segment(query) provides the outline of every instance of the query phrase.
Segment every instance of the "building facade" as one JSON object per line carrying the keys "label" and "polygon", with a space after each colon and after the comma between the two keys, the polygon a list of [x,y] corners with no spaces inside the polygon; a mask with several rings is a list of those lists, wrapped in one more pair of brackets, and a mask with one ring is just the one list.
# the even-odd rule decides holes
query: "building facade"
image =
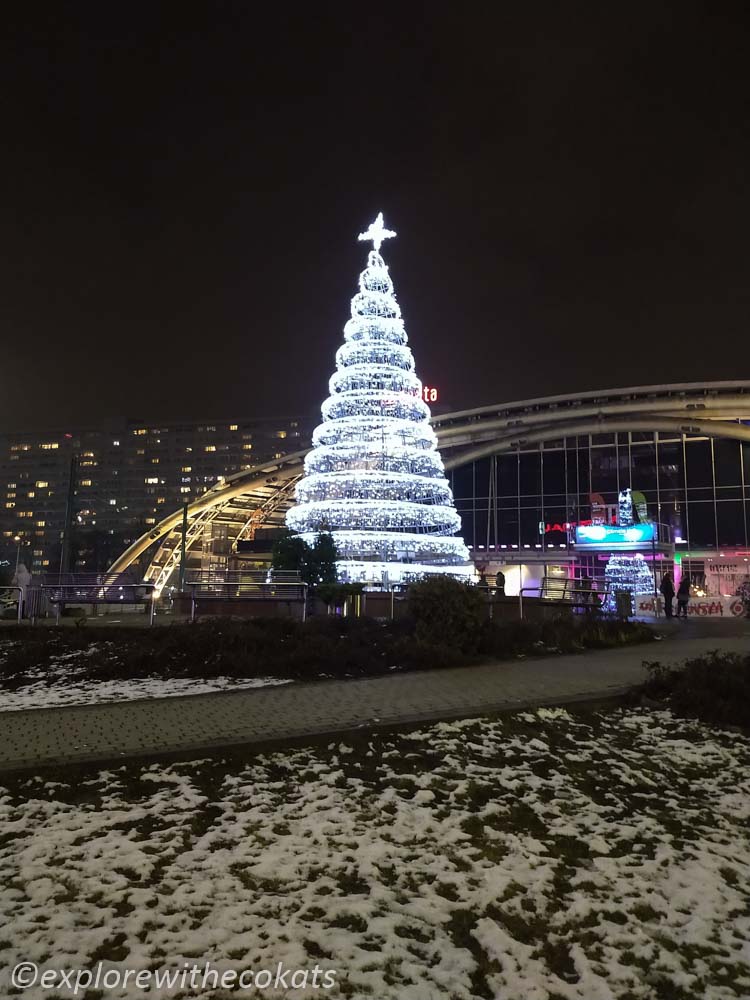
{"label": "building facade", "polygon": [[[620,491],[629,488],[643,495],[646,517],[668,527],[678,568],[683,564],[703,588],[717,595],[733,593],[750,572],[750,443],[687,433],[641,430],[571,436],[467,463],[452,470],[451,480],[466,540],[478,565],[486,564],[488,576],[501,567],[507,578],[508,593],[537,583],[544,577],[568,577],[585,574],[602,580],[608,555],[582,554],[575,542],[575,528],[600,517],[609,524],[614,516]],[[667,560],[660,557],[655,575],[667,568]]]}
{"label": "building facade", "polygon": [[[292,451],[308,447],[313,421],[300,417],[250,419],[241,417],[186,422],[125,421],[101,427],[0,434],[0,560],[14,565],[17,559],[34,572],[57,572],[63,558],[69,571],[102,571],[136,538],[184,502],[193,502],[223,478]],[[61,540],[66,522],[72,525],[65,554]]]}

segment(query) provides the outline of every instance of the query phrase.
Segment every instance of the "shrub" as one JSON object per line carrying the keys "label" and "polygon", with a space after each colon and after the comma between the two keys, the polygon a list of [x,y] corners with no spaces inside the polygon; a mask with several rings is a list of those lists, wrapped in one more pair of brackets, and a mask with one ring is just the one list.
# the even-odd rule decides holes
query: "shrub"
{"label": "shrub", "polygon": [[688,660],[682,669],[668,668],[657,662],[646,663],[647,679],[642,691],[649,697],[668,700],[669,705],[677,714],[694,717],[710,723],[735,725],[750,731],[750,654],[720,653],[716,651],[706,655]]}
{"label": "shrub", "polygon": [[411,586],[407,595],[409,612],[415,623],[416,636],[420,640],[431,644],[452,646],[464,652],[474,652],[479,649],[481,629],[487,617],[487,611],[484,596],[478,588],[460,582],[446,576],[433,576]]}

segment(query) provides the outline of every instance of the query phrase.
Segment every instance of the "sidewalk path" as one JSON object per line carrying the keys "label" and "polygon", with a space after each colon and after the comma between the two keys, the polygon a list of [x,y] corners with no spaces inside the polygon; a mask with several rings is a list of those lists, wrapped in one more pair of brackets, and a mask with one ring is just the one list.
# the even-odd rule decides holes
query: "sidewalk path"
{"label": "sidewalk path", "polygon": [[120,703],[0,713],[0,771],[54,764],[111,760],[178,752],[190,753],[380,727],[489,714],[499,711],[612,697],[643,681],[642,661],[677,662],[712,649],[740,652],[750,649],[747,633],[669,639],[655,643],[582,654],[509,661],[474,667],[394,675],[369,679],[302,683],[250,691],[188,696]]}

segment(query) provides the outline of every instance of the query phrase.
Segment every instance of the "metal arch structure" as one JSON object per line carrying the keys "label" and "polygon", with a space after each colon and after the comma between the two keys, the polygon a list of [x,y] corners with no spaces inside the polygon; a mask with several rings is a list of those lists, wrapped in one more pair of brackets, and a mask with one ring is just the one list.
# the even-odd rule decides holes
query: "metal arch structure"
{"label": "metal arch structure", "polygon": [[[446,470],[486,457],[511,451],[522,451],[570,436],[627,431],[661,432],[750,441],[750,380],[649,386],[532,399],[451,413],[432,418]],[[285,511],[292,501],[294,487],[303,474],[304,450],[227,477],[188,506],[187,551],[196,547],[210,525],[222,525],[231,547],[262,525],[282,524]],[[122,572],[160,539],[161,543],[143,578],[161,590],[179,563],[183,512],[179,509],[133,543],[111,566],[110,572]]]}

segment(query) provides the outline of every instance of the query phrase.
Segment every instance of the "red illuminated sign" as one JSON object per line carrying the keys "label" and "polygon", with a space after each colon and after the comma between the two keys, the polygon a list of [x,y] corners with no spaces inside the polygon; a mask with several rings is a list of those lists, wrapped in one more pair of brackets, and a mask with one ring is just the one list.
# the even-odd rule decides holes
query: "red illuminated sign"
{"label": "red illuminated sign", "polygon": [[[544,533],[555,532],[563,532],[572,530],[579,526],[588,526],[594,524],[594,521],[590,519],[581,519],[583,520],[551,524],[547,522],[544,526]],[[611,524],[616,524],[616,521],[613,517]],[[540,524],[540,534],[541,532],[541,522]]]}
{"label": "red illuminated sign", "polygon": [[438,388],[425,385],[423,386],[422,395],[423,401],[427,403],[438,401]]}

